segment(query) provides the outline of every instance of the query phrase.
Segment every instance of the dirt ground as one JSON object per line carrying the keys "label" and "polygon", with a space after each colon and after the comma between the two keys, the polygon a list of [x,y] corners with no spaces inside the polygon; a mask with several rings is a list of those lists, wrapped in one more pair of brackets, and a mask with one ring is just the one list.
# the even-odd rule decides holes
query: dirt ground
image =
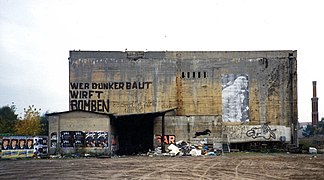
{"label": "dirt ground", "polygon": [[324,179],[324,155],[318,155],[314,156],[310,155],[294,154],[271,154],[249,153],[230,153],[223,156],[185,157],[159,157],[137,156],[132,156],[109,158],[81,158],[75,159],[71,158],[53,159],[37,159],[15,160],[0,160],[0,179],[100,179],[196,179],[314,179]]}

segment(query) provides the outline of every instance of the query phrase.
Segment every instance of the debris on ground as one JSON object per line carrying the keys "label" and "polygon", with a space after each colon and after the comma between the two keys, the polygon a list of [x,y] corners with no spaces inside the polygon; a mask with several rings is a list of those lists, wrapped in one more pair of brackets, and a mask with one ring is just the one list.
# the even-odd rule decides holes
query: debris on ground
{"label": "debris on ground", "polygon": [[180,150],[179,149],[176,145],[172,144],[170,146],[169,144],[168,150],[170,150],[169,153],[171,156],[175,156],[179,154]]}
{"label": "debris on ground", "polygon": [[207,145],[209,144],[202,144],[200,141],[199,144],[192,144],[189,142],[188,142],[181,140],[182,141],[178,141],[174,144],[170,144],[168,147],[167,145],[166,152],[162,154],[162,150],[160,146],[154,149],[156,150],[152,151],[149,151],[146,155],[151,157],[156,156],[203,156],[216,156],[217,154],[217,149],[214,149],[212,145],[210,146]]}
{"label": "debris on ground", "polygon": [[317,154],[317,149],[313,147],[309,147],[309,153],[312,154]]}

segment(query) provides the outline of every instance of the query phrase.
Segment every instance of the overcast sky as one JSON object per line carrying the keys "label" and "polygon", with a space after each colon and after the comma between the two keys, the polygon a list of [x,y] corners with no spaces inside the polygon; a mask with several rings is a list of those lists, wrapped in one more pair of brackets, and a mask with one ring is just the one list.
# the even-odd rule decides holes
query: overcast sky
{"label": "overcast sky", "polygon": [[320,0],[305,1],[291,0],[273,0],[269,1],[253,0],[222,0],[202,1],[150,0],[144,1],[136,0],[101,1],[61,0],[0,0],[0,106],[10,105],[13,101],[17,108],[17,114],[22,115],[23,109],[29,105],[34,105],[44,113],[48,110],[52,112],[65,111],[69,109],[68,82],[69,77],[68,66],[69,50],[90,50],[113,51],[136,50],[145,51],[174,51],[178,50],[195,51],[291,50],[298,50],[298,95],[299,121],[311,121],[311,111],[312,81],[317,81],[320,117],[324,117],[324,42],[324,1]]}

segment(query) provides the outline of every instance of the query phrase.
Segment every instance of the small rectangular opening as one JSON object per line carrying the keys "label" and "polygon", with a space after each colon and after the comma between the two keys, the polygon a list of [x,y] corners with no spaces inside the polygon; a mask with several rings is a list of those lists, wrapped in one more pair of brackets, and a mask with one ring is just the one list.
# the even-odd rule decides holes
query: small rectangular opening
{"label": "small rectangular opening", "polygon": [[190,78],[190,72],[187,72],[187,78]]}
{"label": "small rectangular opening", "polygon": [[195,78],[195,72],[193,72],[193,78]]}
{"label": "small rectangular opening", "polygon": [[182,78],[185,78],[185,72],[182,72]]}
{"label": "small rectangular opening", "polygon": [[204,72],[204,78],[208,77],[207,76],[207,72]]}
{"label": "small rectangular opening", "polygon": [[201,78],[201,72],[198,72],[198,78]]}

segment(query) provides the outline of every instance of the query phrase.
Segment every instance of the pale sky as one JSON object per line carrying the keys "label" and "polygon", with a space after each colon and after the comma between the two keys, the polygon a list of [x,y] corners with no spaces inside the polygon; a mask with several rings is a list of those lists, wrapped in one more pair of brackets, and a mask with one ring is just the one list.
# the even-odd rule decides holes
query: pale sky
{"label": "pale sky", "polygon": [[52,112],[65,111],[69,109],[69,79],[68,64],[69,50],[85,50],[118,51],[130,50],[149,51],[235,51],[258,50],[297,50],[298,70],[298,109],[300,122],[311,121],[312,81],[317,81],[317,86],[320,118],[324,116],[324,60],[323,56],[324,38],[324,0],[303,1],[293,0],[219,0],[203,1],[149,0],[145,1],[123,0],[114,1],[104,0],[100,1],[96,0],[0,0],[0,106],[10,105],[15,102],[19,116],[28,105],[34,105],[44,113],[48,110]]}

